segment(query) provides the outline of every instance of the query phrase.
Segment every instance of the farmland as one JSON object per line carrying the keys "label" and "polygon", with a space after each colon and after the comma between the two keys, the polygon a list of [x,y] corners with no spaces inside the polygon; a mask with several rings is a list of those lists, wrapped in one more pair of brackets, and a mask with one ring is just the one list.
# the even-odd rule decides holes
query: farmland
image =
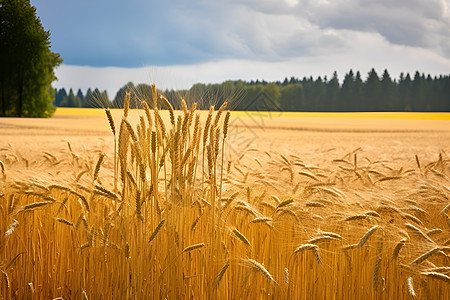
{"label": "farmland", "polygon": [[450,271],[450,178],[450,118],[449,114],[383,113],[358,114],[255,112],[231,112],[228,120],[226,108],[204,111],[185,106],[184,111],[152,110],[144,105],[142,110],[112,110],[109,123],[104,110],[58,109],[52,119],[0,119],[0,215],[0,297],[5,299],[40,298],[141,299],[145,298],[240,299],[411,299],[442,299],[449,297]]}

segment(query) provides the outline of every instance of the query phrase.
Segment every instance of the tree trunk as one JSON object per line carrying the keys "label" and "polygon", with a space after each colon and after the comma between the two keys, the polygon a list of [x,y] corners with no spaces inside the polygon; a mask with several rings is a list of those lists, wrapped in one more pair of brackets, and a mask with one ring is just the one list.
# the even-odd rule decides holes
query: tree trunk
{"label": "tree trunk", "polygon": [[18,86],[18,117],[22,117],[23,101],[23,85],[24,79],[23,81],[23,76],[19,75]]}
{"label": "tree trunk", "polygon": [[2,111],[2,116],[6,116],[6,106],[5,91],[5,87],[4,80],[5,82],[4,78],[2,78],[1,83],[1,88],[2,92],[1,95]]}

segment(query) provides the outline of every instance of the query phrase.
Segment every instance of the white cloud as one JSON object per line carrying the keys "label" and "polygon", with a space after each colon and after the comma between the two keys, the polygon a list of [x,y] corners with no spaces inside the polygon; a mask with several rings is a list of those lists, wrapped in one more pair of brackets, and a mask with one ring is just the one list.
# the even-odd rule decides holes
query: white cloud
{"label": "white cloud", "polygon": [[94,1],[80,0],[49,2],[34,1],[46,27],[51,30],[55,51],[60,52],[68,64],[99,66],[129,66],[192,64],[228,59],[264,61],[278,61],[343,51],[354,41],[344,39],[346,31],[378,34],[393,44],[428,49],[450,59],[450,35],[449,0],[319,0],[242,0],[216,1],[194,0],[188,2],[180,0],[150,2],[142,0],[134,0],[131,4],[127,2],[100,0]]}
{"label": "white cloud", "polygon": [[401,72],[408,72],[412,74],[417,70],[431,75],[448,74],[450,67],[450,59],[441,56],[428,49],[394,45],[386,41],[379,33],[364,33],[347,30],[338,32],[342,39],[352,41],[343,51],[329,52],[313,56],[297,57],[291,57],[284,60],[272,61],[261,61],[245,59],[227,59],[191,65],[159,66],[152,66],[140,68],[99,68],[61,65],[56,72],[60,80],[54,83],[54,87],[63,88],[86,89],[90,87],[108,91],[110,98],[114,97],[118,89],[131,80],[134,84],[155,82],[160,89],[185,89],[190,88],[192,84],[199,82],[208,83],[215,83],[227,80],[249,80],[264,79],[268,81],[282,80],[286,77],[322,76],[327,75],[329,79],[333,72],[337,71],[341,80],[349,69],[359,70],[364,78],[373,66],[381,76],[384,69],[388,69],[392,77],[397,78]]}
{"label": "white cloud", "polygon": [[[188,88],[195,82],[219,82],[229,79],[252,79],[281,80],[285,77],[330,75],[336,69],[341,78],[350,68],[361,71],[363,76],[374,66],[380,73],[386,67],[394,78],[401,72],[413,72],[417,70],[434,75],[448,73],[450,69],[450,19],[449,0],[289,0],[279,1],[271,0],[189,1],[151,2],[134,0],[133,3],[79,0],[75,2],[60,1],[56,3],[36,2],[39,11],[44,12],[44,19],[49,21],[51,31],[56,33],[53,42],[61,51],[68,64],[89,65],[142,66],[138,68],[97,68],[62,65],[56,72],[60,80],[53,85],[57,87],[80,88],[85,90],[89,87],[107,89],[112,99],[119,88],[129,81],[137,83],[155,81],[163,88]],[[84,21],[79,24],[79,13],[84,15]],[[105,6],[105,12],[100,11]]]}

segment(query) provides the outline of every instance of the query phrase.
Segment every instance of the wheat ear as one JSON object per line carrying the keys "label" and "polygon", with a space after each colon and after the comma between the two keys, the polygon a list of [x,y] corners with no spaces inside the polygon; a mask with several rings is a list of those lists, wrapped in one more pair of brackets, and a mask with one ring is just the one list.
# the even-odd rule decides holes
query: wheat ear
{"label": "wheat ear", "polygon": [[245,261],[250,268],[255,272],[259,272],[263,274],[269,281],[275,283],[275,281],[271,274],[268,271],[262,264],[252,259],[246,259]]}
{"label": "wheat ear", "polygon": [[377,224],[367,231],[367,232],[360,240],[356,247],[359,248],[363,246],[369,238],[379,227]]}

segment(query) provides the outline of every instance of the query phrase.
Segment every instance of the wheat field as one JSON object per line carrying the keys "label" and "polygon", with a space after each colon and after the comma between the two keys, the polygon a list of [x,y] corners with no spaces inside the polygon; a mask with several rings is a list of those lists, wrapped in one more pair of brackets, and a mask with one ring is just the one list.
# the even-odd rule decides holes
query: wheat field
{"label": "wheat field", "polygon": [[228,112],[227,104],[207,110],[198,110],[195,102],[172,103],[153,89],[155,97],[149,102],[141,102],[141,109],[129,109],[126,100],[124,110],[59,110],[52,119],[0,119],[0,299],[366,299],[448,299],[450,295],[450,158],[450,119],[448,114],[369,116],[360,115],[318,116],[302,114]]}

